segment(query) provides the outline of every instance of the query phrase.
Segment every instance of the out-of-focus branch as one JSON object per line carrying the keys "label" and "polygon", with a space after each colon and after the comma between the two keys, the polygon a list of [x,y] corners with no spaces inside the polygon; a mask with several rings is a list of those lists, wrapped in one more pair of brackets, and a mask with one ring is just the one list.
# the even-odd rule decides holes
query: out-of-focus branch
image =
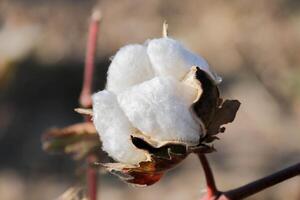
{"label": "out-of-focus branch", "polygon": [[[96,51],[97,41],[97,36],[99,28],[99,23],[101,19],[101,12],[97,10],[92,13],[91,21],[89,27],[89,33],[88,37],[86,54],[84,71],[83,84],[82,89],[79,100],[80,104],[83,108],[92,108],[92,96],[91,98],[92,90],[92,86],[94,70],[94,63]],[[94,169],[92,165],[95,161],[94,157],[92,155],[87,158],[87,180],[88,196],[89,200],[97,200],[97,173],[96,169]],[[85,118],[86,122],[90,118]]]}
{"label": "out-of-focus branch", "polygon": [[92,14],[91,20],[89,28],[89,32],[87,44],[86,54],[85,63],[84,74],[82,90],[80,95],[79,102],[80,100],[80,105],[85,108],[90,108],[92,105],[92,101],[91,94],[93,78],[94,68],[94,63],[96,51],[97,41],[97,36],[99,28],[99,23],[101,19],[101,14],[99,10],[95,10]]}
{"label": "out-of-focus branch", "polygon": [[97,178],[98,178],[97,174],[97,170],[93,167],[93,165],[96,161],[94,157],[93,156],[89,156],[87,159],[88,166],[87,167],[87,180],[88,196],[89,200],[97,200],[97,189],[98,183]]}

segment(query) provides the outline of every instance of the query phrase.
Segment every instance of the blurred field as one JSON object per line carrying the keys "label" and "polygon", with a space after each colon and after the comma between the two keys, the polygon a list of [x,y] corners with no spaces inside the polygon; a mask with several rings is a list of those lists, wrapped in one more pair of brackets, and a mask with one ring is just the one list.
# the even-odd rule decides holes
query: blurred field
{"label": "blurred field", "polygon": [[[149,38],[160,37],[163,19],[168,21],[171,36],[185,43],[189,48],[205,57],[216,72],[223,77],[222,96],[229,98],[237,98],[243,103],[234,123],[227,126],[227,130],[215,144],[218,152],[209,155],[216,173],[217,181],[221,189],[229,189],[243,184],[299,161],[300,155],[300,2],[296,0],[247,0],[218,1],[190,0],[186,1],[174,0],[151,0],[147,1],[131,0],[116,1],[100,0],[49,1],[43,0],[0,0],[0,7],[0,188],[1,200],[46,200],[54,199],[70,186],[76,183],[76,176],[74,171],[76,164],[66,157],[48,155],[41,150],[40,137],[43,131],[53,126],[64,126],[81,120],[80,116],[73,112],[73,108],[78,106],[77,100],[81,87],[82,71],[87,33],[88,18],[94,6],[101,7],[103,18],[98,46],[95,90],[103,89],[105,82],[105,75],[109,62],[109,57],[122,46],[129,43],[140,43]],[[155,199],[192,200],[199,199],[203,193],[204,180],[200,164],[195,156],[190,156],[184,163],[171,172],[160,182],[148,188],[133,188],[124,184],[112,175],[102,175],[99,190],[101,200],[114,199],[151,200]],[[248,199],[259,200],[300,199],[300,181],[298,177],[284,183]]]}

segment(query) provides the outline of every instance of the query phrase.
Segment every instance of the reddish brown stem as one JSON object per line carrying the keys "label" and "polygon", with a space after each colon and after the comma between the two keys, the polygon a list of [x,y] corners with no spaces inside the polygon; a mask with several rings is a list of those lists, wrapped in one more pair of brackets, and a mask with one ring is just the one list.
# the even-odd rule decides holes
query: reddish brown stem
{"label": "reddish brown stem", "polygon": [[206,180],[207,194],[205,198],[203,199],[212,199],[216,197],[219,193],[216,186],[212,170],[206,157],[204,154],[198,154],[198,156],[203,168]]}
{"label": "reddish brown stem", "polygon": [[227,191],[228,192],[223,192],[223,195],[218,199],[221,200],[236,200],[243,199],[275,185],[286,180],[296,176],[300,175],[300,163],[298,163],[294,165],[282,170],[263,178],[235,189]]}
{"label": "reddish brown stem", "polygon": [[100,12],[99,11],[95,11],[94,13],[93,11],[91,22],[89,28],[89,33],[88,37],[86,54],[85,63],[84,74],[82,90],[80,96],[79,100],[82,107],[88,108],[91,107],[92,103],[91,93],[92,87],[94,68],[94,63],[96,51],[97,41],[97,36],[99,27],[99,23],[101,18]]}
{"label": "reddish brown stem", "polygon": [[97,173],[96,169],[92,166],[95,161],[95,160],[93,156],[89,156],[87,160],[88,164],[87,171],[87,182],[88,192],[88,196],[90,200],[96,200],[97,198]]}
{"label": "reddish brown stem", "polygon": [[[89,26],[89,33],[88,37],[86,55],[84,71],[83,85],[79,100],[81,106],[85,108],[91,108],[92,106],[92,99],[91,95],[92,91],[92,87],[94,68],[94,63],[96,51],[97,41],[97,36],[99,27],[100,17],[101,19],[100,12],[98,11],[94,11],[92,15],[91,22]],[[91,165],[95,162],[94,157],[90,156],[87,159],[87,180],[88,196],[89,200],[96,200],[97,198],[97,171]],[[85,117],[85,121],[89,121],[90,119]]]}

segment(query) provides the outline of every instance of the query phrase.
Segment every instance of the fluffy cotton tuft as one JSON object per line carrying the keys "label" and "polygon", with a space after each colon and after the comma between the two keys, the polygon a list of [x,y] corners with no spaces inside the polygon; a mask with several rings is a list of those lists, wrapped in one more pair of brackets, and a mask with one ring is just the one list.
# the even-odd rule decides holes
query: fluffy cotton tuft
{"label": "fluffy cotton tuft", "polygon": [[148,46],[147,51],[149,57],[153,68],[157,75],[162,76],[174,76],[177,80],[181,80],[184,76],[189,71],[192,66],[197,66],[204,71],[209,74],[216,84],[217,83],[221,82],[221,78],[211,71],[207,62],[201,57],[191,52],[182,45],[182,44],[175,40],[167,37],[164,38],[154,39],[148,42]]}
{"label": "fluffy cotton tuft", "polygon": [[137,164],[142,161],[146,160],[145,152],[134,147],[131,140],[130,135],[133,128],[131,124],[119,106],[116,96],[112,93],[108,91],[104,90],[93,95],[93,121],[102,141],[102,146],[103,150],[107,152],[111,157],[120,162],[131,164]]}
{"label": "fluffy cotton tuft", "polygon": [[195,55],[174,39],[166,37],[157,39],[149,40],[143,45],[128,45],[120,49],[113,59],[108,71],[106,90],[96,93],[93,97],[93,118],[95,126],[101,138],[104,150],[113,158],[121,163],[132,164],[137,164],[147,159],[147,154],[133,145],[130,137],[134,130],[136,128],[151,139],[161,144],[167,142],[183,142],[189,145],[198,145],[201,134],[201,126],[198,118],[194,119],[193,113],[190,110],[193,103],[199,93],[196,88],[182,82],[184,77],[190,71],[192,66],[197,66],[208,74],[213,81],[217,84],[222,80],[210,70],[208,64],[202,57]]}
{"label": "fluffy cotton tuft", "polygon": [[106,85],[107,90],[111,91],[117,94],[118,93],[134,85],[150,79],[154,77],[154,73],[147,53],[146,47],[143,45],[134,44],[136,45],[128,45],[120,49],[114,57],[109,67],[107,81],[107,87]]}
{"label": "fluffy cotton tuft", "polygon": [[195,145],[199,143],[200,131],[200,126],[193,118],[192,114],[189,109],[196,95],[196,90],[182,83],[171,77],[156,77],[151,80],[145,82],[129,89],[118,95],[118,100],[121,107],[133,125],[156,141],[179,141],[184,142],[190,145]]}

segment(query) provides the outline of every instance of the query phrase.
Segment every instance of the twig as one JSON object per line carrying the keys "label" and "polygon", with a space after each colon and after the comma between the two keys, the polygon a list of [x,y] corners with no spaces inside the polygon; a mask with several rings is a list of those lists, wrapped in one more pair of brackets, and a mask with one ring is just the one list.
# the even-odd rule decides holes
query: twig
{"label": "twig", "polygon": [[202,165],[204,172],[206,180],[207,194],[205,198],[202,200],[208,199],[206,200],[213,199],[217,196],[218,196],[219,192],[216,186],[212,170],[206,157],[204,154],[197,154]]}
{"label": "twig", "polygon": [[255,181],[235,189],[224,192],[219,191],[216,186],[213,174],[208,161],[204,154],[198,154],[199,159],[202,165],[205,175],[207,187],[207,192],[206,196],[201,199],[204,200],[238,200],[243,199],[259,192],[275,185],[286,180],[296,176],[300,175],[300,162],[294,165],[280,171],[274,173],[268,176]]}
{"label": "twig", "polygon": [[87,160],[88,165],[87,170],[87,182],[88,192],[88,196],[90,200],[96,200],[97,198],[97,189],[98,183],[97,178],[98,178],[97,174],[97,170],[92,166],[96,161],[94,157],[93,156],[89,156]]}
{"label": "twig", "polygon": [[263,178],[235,189],[227,191],[228,192],[223,192],[223,195],[218,199],[221,200],[236,200],[243,199],[275,185],[286,180],[296,176],[300,175],[300,163],[298,163],[294,165],[282,170]]}
{"label": "twig", "polygon": [[101,19],[101,15],[100,11],[97,10],[93,12],[90,25],[89,26],[89,33],[88,37],[86,54],[85,63],[83,83],[82,89],[79,100],[80,101],[80,105],[85,108],[90,108],[92,105],[92,101],[91,94],[93,77],[94,69],[94,63],[96,50],[97,42],[97,36],[99,27],[99,23]]}
{"label": "twig", "polygon": [[[86,55],[84,73],[83,84],[82,89],[79,100],[80,104],[83,108],[92,108],[92,99],[91,95],[94,69],[94,64],[97,42],[97,36],[99,27],[99,23],[101,19],[101,12],[97,10],[92,13],[91,21],[89,27],[89,33],[88,37]],[[91,200],[97,200],[97,171],[91,165],[96,161],[92,155],[87,158],[87,176],[88,198]],[[88,121],[90,120],[87,116],[84,120]]]}

